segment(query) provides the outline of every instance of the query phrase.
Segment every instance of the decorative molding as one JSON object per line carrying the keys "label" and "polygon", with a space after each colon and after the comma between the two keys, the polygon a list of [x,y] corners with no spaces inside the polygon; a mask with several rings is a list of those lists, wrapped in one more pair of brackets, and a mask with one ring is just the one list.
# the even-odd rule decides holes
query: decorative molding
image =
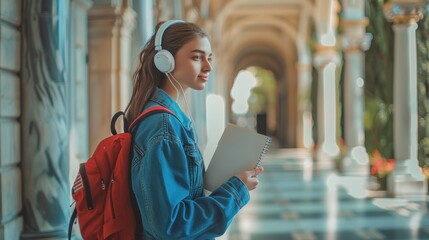
{"label": "decorative molding", "polygon": [[409,14],[411,15],[407,15],[393,16],[391,19],[394,25],[406,24],[416,23],[419,21],[423,18],[423,15],[415,14]]}
{"label": "decorative molding", "polygon": [[423,0],[419,0],[408,2],[391,0],[383,5],[383,9],[385,17],[388,21],[392,21],[394,25],[401,24],[407,24],[416,23],[421,20],[424,16],[425,10],[428,4]]}
{"label": "decorative molding", "polygon": [[315,47],[315,49],[317,53],[322,52],[336,52],[336,46],[332,46],[328,45],[317,44]]}
{"label": "decorative molding", "polygon": [[340,23],[340,26],[344,29],[346,29],[350,27],[356,28],[354,27],[366,27],[369,23],[369,22],[368,18],[365,18],[361,19],[342,19]]}
{"label": "decorative molding", "polygon": [[359,51],[366,51],[370,48],[372,39],[373,39],[373,35],[370,33],[364,33],[364,35],[362,36],[357,37],[349,36],[346,34],[342,35],[341,40],[341,44],[344,51],[348,53]]}
{"label": "decorative molding", "polygon": [[330,63],[334,63],[337,64],[340,62],[340,58],[336,50],[335,46],[325,46],[321,45],[321,46],[316,47],[317,51],[314,55],[313,62],[314,66],[320,70]]}

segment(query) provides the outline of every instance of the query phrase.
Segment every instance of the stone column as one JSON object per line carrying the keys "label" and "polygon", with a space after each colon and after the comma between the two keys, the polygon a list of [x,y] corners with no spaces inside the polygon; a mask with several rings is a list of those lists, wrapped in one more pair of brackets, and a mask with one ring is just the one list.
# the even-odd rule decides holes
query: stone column
{"label": "stone column", "polygon": [[90,152],[93,151],[100,140],[110,135],[110,121],[114,113],[120,110],[124,110],[129,100],[131,93],[131,76],[130,72],[131,33],[134,27],[135,21],[135,12],[127,6],[127,1],[123,1],[120,5],[109,4],[104,1],[97,0],[89,12],[89,41],[88,45],[89,55],[89,117],[90,141]]}
{"label": "stone column", "polygon": [[[70,42],[69,46],[70,52],[69,60],[70,92],[70,107],[69,112],[70,116],[69,131],[69,165],[70,167],[69,182],[73,183],[79,171],[79,167],[81,163],[87,161],[89,156],[88,111],[88,64],[87,60],[88,52],[88,11],[92,4],[92,0],[70,0],[70,19],[69,23],[70,31]],[[77,224],[72,227],[76,233],[80,230]],[[81,234],[76,234],[78,240]],[[69,211],[73,211],[72,207]]]}
{"label": "stone column", "polygon": [[133,0],[133,8],[136,13],[136,28],[132,36],[132,50],[130,55],[131,61],[132,66],[130,70],[131,77],[139,63],[139,56],[145,44],[147,43],[154,32],[155,23],[154,22],[154,4],[153,0],[148,0],[144,1],[138,0]]}
{"label": "stone column", "polygon": [[318,87],[317,125],[318,133],[316,159],[316,168],[333,168],[334,164],[333,160],[339,153],[339,149],[336,138],[337,123],[336,110],[336,67],[339,60],[334,46],[319,46],[314,58],[314,63],[318,71]]}
{"label": "stone column", "polygon": [[179,0],[172,0],[173,12],[174,10],[173,14],[173,18],[176,19],[183,19],[183,11],[182,4],[183,6],[183,1]]}
{"label": "stone column", "polygon": [[70,215],[70,188],[68,180],[69,170],[68,134],[69,128],[68,117],[68,94],[70,82],[68,75],[68,23],[69,1],[57,0],[48,0],[42,1],[24,0],[22,7],[24,15],[22,27],[23,56],[22,79],[22,119],[22,138],[23,208],[24,228],[20,239],[67,239],[67,226]]}
{"label": "stone column", "polygon": [[311,92],[312,70],[312,64],[303,62],[297,64],[299,81],[298,82],[298,104],[297,137],[297,147],[309,149],[313,146],[312,126],[311,101]]}
{"label": "stone column", "polygon": [[137,27],[136,31],[138,34],[141,48],[140,51],[144,45],[150,38],[153,35],[155,23],[154,22],[154,0],[147,0],[143,1],[139,0],[134,0],[134,4],[136,5],[135,9],[139,9],[136,11],[138,12],[137,19]]}
{"label": "stone column", "polygon": [[395,171],[389,175],[388,184],[388,193],[393,196],[410,195],[415,195],[422,196],[426,194],[426,182],[421,173],[418,167],[417,154],[418,131],[417,130],[417,70],[416,66],[417,60],[416,36],[417,23],[423,16],[425,2],[423,1],[414,1],[414,4],[406,3],[396,3],[396,1],[390,1],[384,5],[386,18],[393,22],[394,38],[394,115],[394,156],[396,163]]}
{"label": "stone column", "polygon": [[345,141],[347,152],[342,164],[343,171],[347,174],[368,175],[368,156],[365,147],[364,112],[364,52],[369,48],[372,38],[372,34],[365,34],[365,28],[368,23],[367,19],[354,20],[348,19],[342,19],[342,26],[343,31],[342,40],[342,44],[344,51],[345,63],[344,86],[344,113],[345,117],[344,121]]}

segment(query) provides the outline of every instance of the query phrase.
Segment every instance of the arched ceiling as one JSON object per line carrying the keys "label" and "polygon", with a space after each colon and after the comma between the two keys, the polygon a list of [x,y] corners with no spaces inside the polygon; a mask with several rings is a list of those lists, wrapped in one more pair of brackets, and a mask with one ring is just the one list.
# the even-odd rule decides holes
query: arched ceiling
{"label": "arched ceiling", "polygon": [[[240,41],[243,45],[243,40],[244,36],[253,36],[257,42],[260,37],[259,43],[263,41],[266,45],[267,49],[275,45],[269,41],[276,41],[277,38],[283,39],[288,45],[288,50],[293,50],[296,54],[296,62],[305,63],[309,63],[310,56],[309,44],[310,33],[315,30],[317,36],[330,32],[333,24],[332,18],[335,8],[338,4],[338,0],[225,0],[184,0],[183,3],[185,16],[189,20],[198,18],[204,25],[205,29],[210,29],[212,43],[215,49],[220,50],[218,53],[224,54],[225,49],[231,50],[230,46],[232,42]],[[289,53],[279,52],[278,58],[286,59]],[[263,38],[268,38],[268,41],[264,41]],[[195,16],[199,14],[199,18]]]}
{"label": "arched ceiling", "polygon": [[229,55],[225,58],[231,60],[227,63],[235,67],[234,72],[239,71],[243,66],[250,65],[260,66],[272,70],[278,76],[285,76],[286,66],[294,66],[301,59],[309,59],[308,42],[315,16],[314,5],[314,0],[212,0],[200,1],[201,10],[206,9],[207,17],[212,21],[212,43],[218,54]]}
{"label": "arched ceiling", "polygon": [[214,38],[216,44],[220,41],[224,41],[225,36],[233,36],[236,40],[242,33],[249,32],[260,34],[260,37],[264,37],[269,32],[276,34],[280,37],[287,37],[291,38],[295,45],[299,41],[307,41],[315,14],[313,7],[313,0],[226,0],[222,1],[211,1],[210,13],[212,18],[215,22],[215,26],[213,30]]}

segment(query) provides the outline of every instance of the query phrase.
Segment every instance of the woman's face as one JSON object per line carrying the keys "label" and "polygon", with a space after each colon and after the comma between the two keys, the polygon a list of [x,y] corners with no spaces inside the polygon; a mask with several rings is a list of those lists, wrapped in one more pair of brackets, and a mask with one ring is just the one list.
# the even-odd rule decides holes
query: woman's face
{"label": "woman's face", "polygon": [[175,59],[175,68],[172,73],[175,79],[182,85],[183,89],[191,88],[196,90],[200,90],[204,89],[205,83],[208,81],[209,73],[212,69],[210,61],[212,56],[211,45],[207,37],[202,37],[197,36],[188,42],[179,49],[176,54]]}

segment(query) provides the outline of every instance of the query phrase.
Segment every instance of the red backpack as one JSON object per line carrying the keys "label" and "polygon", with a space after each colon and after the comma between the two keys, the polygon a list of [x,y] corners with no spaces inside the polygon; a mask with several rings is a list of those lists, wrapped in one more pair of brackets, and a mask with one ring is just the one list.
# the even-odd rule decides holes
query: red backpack
{"label": "red backpack", "polygon": [[[131,128],[138,122],[150,115],[159,112],[167,112],[173,114],[170,110],[162,106],[155,106],[146,110],[136,118],[132,124],[128,127],[124,112],[118,112],[113,116],[111,124],[111,130],[113,135],[101,141],[92,155],[87,162],[80,164],[79,172],[74,182],[72,189],[72,198],[77,202],[69,223],[68,236],[69,240],[71,239],[72,228],[77,216],[82,237],[86,240],[132,240],[137,238],[142,233],[140,216],[131,186],[131,166],[130,162],[132,142]],[[117,134],[115,127],[115,122],[122,115],[124,115],[124,133]]]}

